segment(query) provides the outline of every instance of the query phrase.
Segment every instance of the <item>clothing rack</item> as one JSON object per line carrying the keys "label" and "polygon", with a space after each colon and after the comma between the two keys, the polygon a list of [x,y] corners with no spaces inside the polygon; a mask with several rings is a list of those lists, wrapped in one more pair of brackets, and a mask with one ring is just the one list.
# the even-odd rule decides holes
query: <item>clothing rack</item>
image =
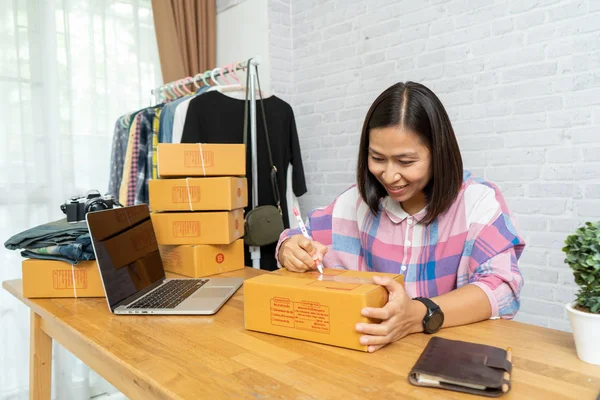
{"label": "clothing rack", "polygon": [[[209,77],[215,82],[220,83],[215,80],[217,75],[223,76],[232,72],[230,71],[240,71],[249,68],[249,84],[250,117],[251,159],[251,174],[253,182],[251,198],[252,210],[258,206],[258,176],[257,153],[257,129],[256,106],[257,67],[261,62],[261,57],[257,56],[243,62],[233,63],[222,68],[216,68],[194,76],[165,84],[152,90],[151,93],[155,98],[164,90],[186,84],[203,81]],[[249,246],[252,262],[252,267],[256,269],[260,269],[260,260],[261,256],[260,247],[256,246]]]}
{"label": "clothing rack", "polygon": [[[196,74],[196,75],[174,81],[160,86],[151,90],[151,95],[155,97],[159,96],[164,90],[175,88],[180,88],[184,85],[195,83],[201,83],[207,86],[211,86],[206,80],[210,78],[212,81],[217,83],[217,88],[221,84],[215,79],[218,77],[224,77],[238,71],[244,71],[248,66],[248,61],[244,61],[226,65],[222,67],[217,67],[211,70],[208,70],[203,73]],[[256,66],[260,65],[261,61],[261,57],[257,56],[250,59],[250,64]]]}

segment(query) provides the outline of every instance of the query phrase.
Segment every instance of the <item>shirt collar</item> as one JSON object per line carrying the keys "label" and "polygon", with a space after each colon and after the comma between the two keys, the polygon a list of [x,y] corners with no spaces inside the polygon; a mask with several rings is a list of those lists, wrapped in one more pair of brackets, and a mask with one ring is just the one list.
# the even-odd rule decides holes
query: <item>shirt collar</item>
{"label": "shirt collar", "polygon": [[[402,207],[398,201],[395,201],[388,196],[386,196],[382,202],[382,206],[384,210],[390,219],[396,224],[403,222],[406,218],[411,217]],[[423,209],[411,216],[417,221],[421,221],[427,213],[427,205]]]}

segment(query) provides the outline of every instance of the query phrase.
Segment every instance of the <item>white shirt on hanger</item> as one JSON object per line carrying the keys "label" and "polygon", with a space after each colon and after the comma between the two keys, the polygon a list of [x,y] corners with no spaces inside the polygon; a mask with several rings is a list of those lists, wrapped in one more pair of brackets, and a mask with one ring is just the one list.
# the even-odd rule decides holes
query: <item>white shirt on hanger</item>
{"label": "white shirt on hanger", "polygon": [[191,100],[197,96],[190,96],[190,98],[183,101],[176,107],[174,116],[173,125],[172,139],[172,143],[181,143],[182,136],[185,123],[185,120],[189,106]]}

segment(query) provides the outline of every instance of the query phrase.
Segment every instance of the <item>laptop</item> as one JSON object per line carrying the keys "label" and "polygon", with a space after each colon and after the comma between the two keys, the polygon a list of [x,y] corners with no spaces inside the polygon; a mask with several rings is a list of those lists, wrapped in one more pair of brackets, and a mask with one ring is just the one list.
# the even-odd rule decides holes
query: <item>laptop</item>
{"label": "laptop", "polygon": [[132,206],[86,213],[86,219],[95,255],[110,311],[115,314],[208,315],[215,314],[243,283],[243,278],[196,278],[168,279],[167,280],[147,204]]}

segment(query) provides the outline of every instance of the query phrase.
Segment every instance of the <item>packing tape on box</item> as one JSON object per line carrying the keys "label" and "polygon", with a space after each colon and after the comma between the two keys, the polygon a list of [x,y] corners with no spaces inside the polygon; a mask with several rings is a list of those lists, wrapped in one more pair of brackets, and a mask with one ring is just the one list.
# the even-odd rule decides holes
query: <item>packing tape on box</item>
{"label": "packing tape on box", "polygon": [[[295,273],[294,277],[321,281],[328,282],[347,283],[352,284],[375,284],[372,278],[366,278],[343,276],[338,274],[320,274],[317,272],[308,272],[304,273]],[[282,276],[291,276],[289,271],[281,269],[270,273]],[[345,271],[340,271],[340,274],[343,272]]]}
{"label": "packing tape on box", "polygon": [[202,143],[198,143],[199,147],[201,161],[202,165],[203,173],[204,177],[206,177],[205,164],[204,158],[203,155]]}
{"label": "packing tape on box", "polygon": [[74,264],[71,264],[72,277],[72,281],[74,294],[74,298],[77,298],[77,294],[76,283],[74,269]]}
{"label": "packing tape on box", "polygon": [[341,283],[362,284],[376,284],[371,277],[371,279],[367,278],[349,277],[342,276],[322,275],[320,273],[317,279],[318,281],[333,282]]}
{"label": "packing tape on box", "polygon": [[190,211],[194,211],[193,206],[191,193],[189,183],[189,177],[185,179],[188,197]]}

